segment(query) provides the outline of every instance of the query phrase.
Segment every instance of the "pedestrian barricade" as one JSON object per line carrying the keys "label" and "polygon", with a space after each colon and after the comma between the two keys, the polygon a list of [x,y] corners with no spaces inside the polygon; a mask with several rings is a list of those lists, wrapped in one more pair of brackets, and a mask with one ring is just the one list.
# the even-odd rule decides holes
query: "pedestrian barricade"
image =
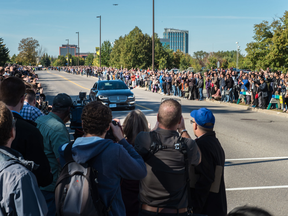
{"label": "pedestrian barricade", "polygon": [[246,96],[251,96],[251,93],[250,92],[242,91],[241,91],[238,99],[237,104],[239,104],[242,98],[243,100],[244,98],[245,104],[246,102]]}

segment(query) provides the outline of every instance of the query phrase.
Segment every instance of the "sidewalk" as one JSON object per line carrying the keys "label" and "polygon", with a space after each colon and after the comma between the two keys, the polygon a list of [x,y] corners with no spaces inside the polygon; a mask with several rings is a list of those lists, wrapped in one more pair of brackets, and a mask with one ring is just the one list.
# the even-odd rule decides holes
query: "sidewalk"
{"label": "sidewalk", "polygon": [[288,113],[284,113],[281,111],[270,110],[264,109],[253,108],[249,106],[245,105],[240,105],[232,103],[228,103],[217,101],[207,100],[206,98],[206,102],[214,103],[224,105],[222,106],[227,106],[236,108],[242,110],[249,110],[254,112],[263,113],[267,114],[281,117],[288,118]]}
{"label": "sidewalk", "polygon": [[[223,106],[227,106],[236,108],[240,110],[249,110],[253,112],[263,113],[280,117],[288,118],[288,113],[284,113],[281,111],[270,110],[264,109],[253,108],[249,106],[245,105],[240,105],[233,103],[227,103],[218,101],[214,101],[206,99],[206,103],[207,102],[213,103],[220,104]],[[144,90],[147,88],[143,87],[137,87],[137,89],[141,89]],[[97,79],[98,81],[98,78],[93,76],[92,77],[93,77]],[[205,94],[203,90],[203,92],[203,97]],[[91,76],[87,77],[87,78],[91,78]],[[84,74],[83,76],[85,76]]]}

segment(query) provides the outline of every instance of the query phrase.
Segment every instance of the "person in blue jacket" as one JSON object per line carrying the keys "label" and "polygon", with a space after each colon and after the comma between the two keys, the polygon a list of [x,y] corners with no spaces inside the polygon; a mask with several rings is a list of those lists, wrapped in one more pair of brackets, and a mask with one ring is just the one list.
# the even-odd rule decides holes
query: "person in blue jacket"
{"label": "person in blue jacket", "polygon": [[[121,179],[140,180],[146,177],[147,173],[146,166],[141,156],[134,150],[133,146],[128,143],[124,137],[120,126],[116,126],[112,124],[112,114],[111,110],[100,102],[95,101],[88,104],[83,108],[82,121],[84,136],[76,139],[72,146],[72,158],[78,163],[85,163],[93,158],[93,167],[98,171],[99,195],[107,208],[112,202],[112,208],[108,216],[122,216],[126,214],[125,207],[122,199],[120,185]],[[111,126],[113,133],[118,142],[116,143],[109,139],[105,139],[106,134]],[[64,166],[65,162],[64,157],[64,151],[67,145],[65,144],[59,147],[61,165]]]}

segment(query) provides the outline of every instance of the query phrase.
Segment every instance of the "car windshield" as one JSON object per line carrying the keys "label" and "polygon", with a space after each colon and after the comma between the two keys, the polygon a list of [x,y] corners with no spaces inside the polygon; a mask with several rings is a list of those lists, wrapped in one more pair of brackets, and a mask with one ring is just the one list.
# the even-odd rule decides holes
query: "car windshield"
{"label": "car windshield", "polygon": [[100,82],[98,88],[98,90],[108,90],[123,89],[128,89],[128,88],[124,82]]}

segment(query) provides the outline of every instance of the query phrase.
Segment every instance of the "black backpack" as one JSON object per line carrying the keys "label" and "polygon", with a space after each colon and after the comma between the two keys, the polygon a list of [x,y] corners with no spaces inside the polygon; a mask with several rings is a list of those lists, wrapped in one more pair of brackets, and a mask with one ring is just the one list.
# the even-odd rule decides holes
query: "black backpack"
{"label": "black backpack", "polygon": [[107,209],[99,196],[98,187],[97,175],[97,171],[91,166],[94,160],[93,159],[87,163],[83,164],[78,164],[73,160],[71,151],[73,143],[74,142],[70,142],[66,147],[64,153],[64,158],[66,162],[58,178],[55,189],[55,194],[56,212],[58,216],[98,216],[107,216],[109,211],[111,211],[111,206],[116,194],[116,192],[114,196],[109,207]]}
{"label": "black backpack", "polygon": [[[180,152],[184,155],[185,167],[186,183],[186,187],[188,199],[187,216],[191,216],[192,214],[192,204],[190,188],[189,168],[188,149],[188,148],[183,139],[180,135],[177,141],[172,148]],[[151,131],[150,134],[151,143],[150,147],[149,152],[144,159],[145,163],[151,157],[155,154],[160,150],[167,149],[170,147],[163,145],[158,137],[157,132],[153,131]]]}

